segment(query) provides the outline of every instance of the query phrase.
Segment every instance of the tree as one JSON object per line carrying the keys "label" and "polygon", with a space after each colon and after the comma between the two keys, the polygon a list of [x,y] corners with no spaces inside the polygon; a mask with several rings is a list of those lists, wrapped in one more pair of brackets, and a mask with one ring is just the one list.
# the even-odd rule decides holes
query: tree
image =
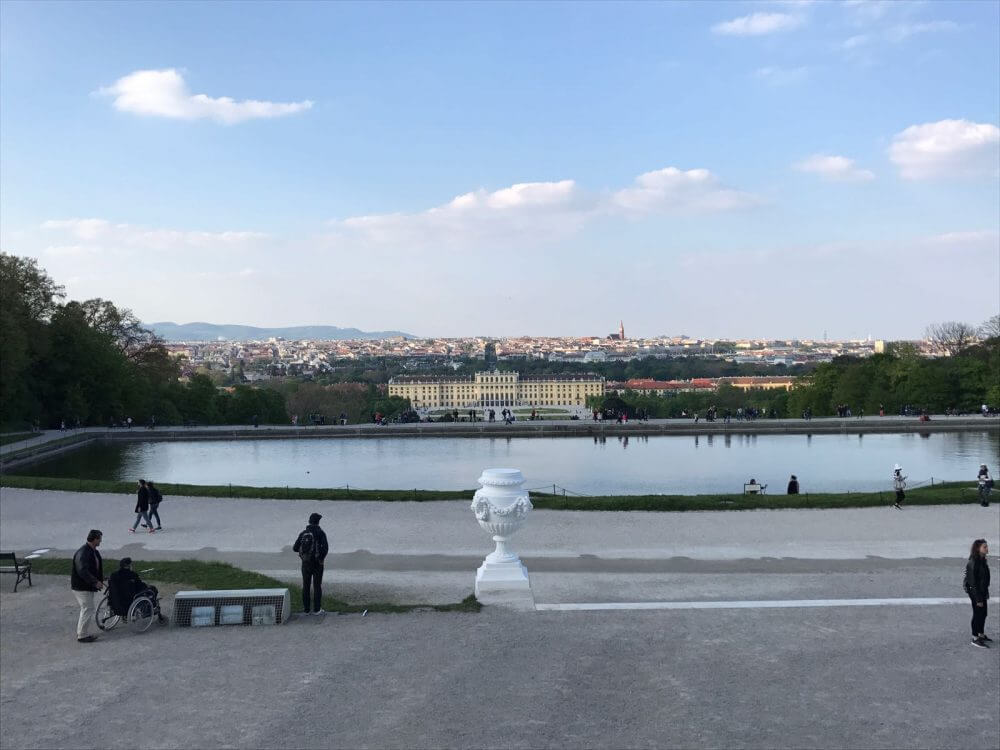
{"label": "tree", "polygon": [[980,326],[978,331],[980,338],[985,339],[996,338],[1000,337],[1000,314],[991,317]]}
{"label": "tree", "polygon": [[927,326],[926,337],[938,347],[950,355],[954,356],[973,343],[976,337],[976,329],[969,324],[953,321]]}
{"label": "tree", "polygon": [[26,376],[48,349],[46,325],[65,292],[37,264],[34,259],[19,257],[0,252],[0,422],[13,423],[38,417],[38,401],[34,380]]}
{"label": "tree", "polygon": [[126,358],[140,363],[149,356],[156,357],[156,348],[162,348],[162,340],[151,331],[145,328],[131,310],[125,308],[119,309],[112,302],[97,298],[80,303],[91,326],[112,339]]}

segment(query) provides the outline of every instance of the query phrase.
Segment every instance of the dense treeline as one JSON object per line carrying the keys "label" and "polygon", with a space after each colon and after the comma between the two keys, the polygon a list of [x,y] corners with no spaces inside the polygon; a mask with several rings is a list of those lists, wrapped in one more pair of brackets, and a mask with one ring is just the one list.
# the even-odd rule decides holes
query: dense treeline
{"label": "dense treeline", "polygon": [[966,346],[952,356],[930,358],[920,357],[911,345],[896,345],[891,352],[866,358],[840,358],[816,368],[805,384],[789,393],[788,407],[790,416],[798,416],[807,408],[817,415],[834,415],[838,404],[849,405],[856,414],[860,408],[867,414],[877,414],[881,406],[887,414],[898,414],[905,408],[932,413],[942,413],[949,410],[974,414],[984,403],[995,409],[1000,403],[1000,337],[995,336],[979,343]]}
{"label": "dense treeline", "polygon": [[783,389],[766,390],[756,389],[746,392],[724,383],[714,392],[685,392],[662,396],[651,395],[629,390],[620,395],[611,394],[604,398],[588,398],[588,406],[601,409],[611,414],[626,413],[632,417],[643,414],[651,418],[674,418],[698,414],[704,417],[710,407],[716,407],[720,417],[728,409],[735,413],[738,408],[755,408],[764,416],[786,417],[788,412],[789,393]]}
{"label": "dense treeline", "polygon": [[220,391],[207,376],[194,376],[189,383],[178,382],[179,369],[158,338],[144,328],[130,311],[117,308],[109,301],[98,299],[63,303],[64,291],[31,259],[0,253],[0,425],[9,430],[36,424],[42,428],[66,425],[105,425],[131,417],[137,425],[148,423],[154,416],[158,424],[201,423],[247,423],[256,415],[263,422],[284,422],[287,418],[281,393],[242,386]]}
{"label": "dense treeline", "polygon": [[817,366],[812,373],[799,379],[792,391],[756,389],[746,392],[725,384],[712,393],[682,393],[661,397],[647,395],[633,391],[592,401],[589,405],[617,412],[644,413],[653,418],[701,414],[714,405],[719,411],[754,408],[763,416],[799,417],[807,411],[816,416],[833,416],[840,406],[849,406],[853,415],[875,415],[882,409],[888,414],[955,411],[959,413],[976,413],[984,403],[995,409],[1000,405],[1000,338],[993,337],[976,344],[966,346],[952,356],[929,358],[921,357],[911,345],[896,345],[891,352],[866,358],[842,357]]}

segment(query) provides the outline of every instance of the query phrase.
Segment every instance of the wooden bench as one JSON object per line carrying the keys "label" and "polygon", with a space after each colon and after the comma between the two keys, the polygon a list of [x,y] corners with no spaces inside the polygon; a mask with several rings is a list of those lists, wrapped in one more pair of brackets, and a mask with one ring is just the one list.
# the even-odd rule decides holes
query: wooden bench
{"label": "wooden bench", "polygon": [[764,495],[768,484],[756,484],[744,483],[744,495],[755,495],[757,494]]}
{"label": "wooden bench", "polygon": [[27,580],[30,588],[32,586],[31,575],[31,562],[27,560],[18,561],[14,552],[0,552],[0,573],[5,573],[16,574],[16,579],[14,589],[16,593],[18,585],[24,580]]}

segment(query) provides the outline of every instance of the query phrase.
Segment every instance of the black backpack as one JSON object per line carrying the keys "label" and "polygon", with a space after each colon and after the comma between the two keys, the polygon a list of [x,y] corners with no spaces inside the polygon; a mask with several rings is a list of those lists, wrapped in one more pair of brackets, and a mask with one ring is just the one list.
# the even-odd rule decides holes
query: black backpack
{"label": "black backpack", "polygon": [[315,561],[317,558],[317,546],[315,536],[308,528],[300,534],[299,541],[299,555],[301,560],[305,562]]}
{"label": "black backpack", "polygon": [[154,505],[158,505],[162,500],[162,495],[158,488],[154,487],[150,487],[151,491],[150,503]]}

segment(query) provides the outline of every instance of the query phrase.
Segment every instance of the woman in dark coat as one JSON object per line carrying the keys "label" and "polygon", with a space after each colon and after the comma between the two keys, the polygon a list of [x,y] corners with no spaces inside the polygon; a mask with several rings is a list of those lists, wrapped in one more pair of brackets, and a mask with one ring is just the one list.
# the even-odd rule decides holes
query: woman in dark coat
{"label": "woman in dark coat", "polygon": [[988,545],[985,539],[977,539],[972,544],[969,559],[967,563],[965,577],[965,588],[971,600],[973,612],[971,623],[972,633],[972,645],[982,648],[988,648],[987,643],[992,641],[984,632],[988,608],[990,573],[987,561]]}

